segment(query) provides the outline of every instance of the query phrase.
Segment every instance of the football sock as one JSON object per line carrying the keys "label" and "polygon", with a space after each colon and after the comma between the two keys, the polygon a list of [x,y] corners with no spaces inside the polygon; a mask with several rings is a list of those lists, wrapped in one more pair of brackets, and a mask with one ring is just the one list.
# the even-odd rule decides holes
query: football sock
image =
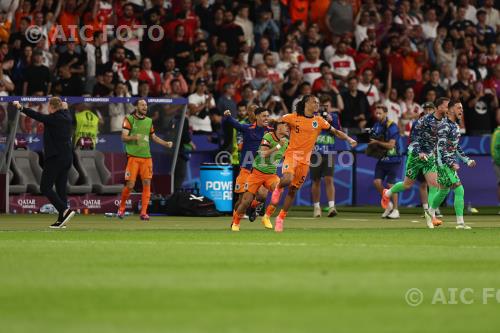
{"label": "football sock", "polygon": [[128,198],[130,194],[130,190],[126,185],[122,191],[121,201],[119,209],[120,211],[124,211],[126,207],[126,201]]}
{"label": "football sock", "polygon": [[457,216],[457,224],[464,224],[464,220],[463,216]]}
{"label": "football sock", "polygon": [[256,208],[260,203],[260,202],[254,199],[251,204],[251,208]]}
{"label": "football sock", "polygon": [[460,187],[455,188],[454,193],[455,194],[454,201],[455,214],[456,214],[458,221],[458,217],[462,217],[462,224],[463,222],[464,202],[464,189],[463,185],[458,186]]}
{"label": "football sock", "polygon": [[[428,202],[432,208],[432,203],[435,196],[438,192],[439,190],[438,188],[433,186],[429,186],[428,201]],[[435,208],[437,208],[436,206]]]}
{"label": "football sock", "polygon": [[141,210],[140,214],[143,215],[147,214],[147,209],[148,209],[151,192],[151,185],[143,185],[142,198],[141,202],[142,204]]}
{"label": "football sock", "polygon": [[283,219],[286,218],[287,214],[287,212],[282,209],[279,213],[279,217]]}
{"label": "football sock", "polygon": [[430,204],[431,202],[429,211],[434,218],[435,214],[435,213],[448,194],[450,190],[448,189],[439,189],[435,195],[434,196],[432,202],[430,201],[429,200]]}
{"label": "football sock", "polygon": [[313,204],[314,208],[320,208],[320,202],[316,202]]}
{"label": "football sock", "polygon": [[275,205],[269,204],[266,210],[265,215],[269,217],[273,215],[276,209]]}
{"label": "football sock", "polygon": [[335,201],[330,201],[328,202],[329,208],[331,208],[335,207]]}
{"label": "football sock", "polygon": [[233,219],[232,223],[237,225],[241,224],[240,223],[241,218],[245,215],[244,214],[240,214],[236,212],[238,211],[234,211],[233,214]]}
{"label": "football sock", "polygon": [[399,182],[394,185],[386,192],[386,196],[390,197],[393,193],[397,193],[401,192],[405,190],[403,183],[404,182]]}
{"label": "football sock", "polygon": [[430,209],[429,208],[429,204],[427,203],[423,203],[422,206],[424,210]]}

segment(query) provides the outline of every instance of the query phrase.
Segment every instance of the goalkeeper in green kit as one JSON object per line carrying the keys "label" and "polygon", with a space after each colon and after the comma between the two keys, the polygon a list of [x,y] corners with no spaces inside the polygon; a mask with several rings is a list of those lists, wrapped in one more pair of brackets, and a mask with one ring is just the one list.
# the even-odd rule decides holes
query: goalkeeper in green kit
{"label": "goalkeeper in green kit", "polygon": [[425,214],[427,222],[432,221],[433,225],[437,226],[443,223],[435,217],[435,212],[442,202],[447,196],[451,189],[454,191],[454,205],[457,222],[456,229],[471,229],[471,227],[465,224],[463,219],[464,205],[464,188],[457,173],[459,169],[458,159],[469,167],[473,167],[476,165],[475,161],[467,157],[462,150],[459,144],[460,134],[460,129],[457,121],[462,118],[463,112],[463,108],[460,102],[451,101],[449,104],[448,115],[440,124],[438,130],[437,158],[438,164],[438,178],[439,190],[432,200],[430,209]]}

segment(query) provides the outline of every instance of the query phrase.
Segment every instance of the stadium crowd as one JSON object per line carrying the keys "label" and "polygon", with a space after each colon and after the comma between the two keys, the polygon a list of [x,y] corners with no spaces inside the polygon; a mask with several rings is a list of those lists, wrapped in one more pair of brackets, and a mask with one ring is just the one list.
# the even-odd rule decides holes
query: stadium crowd
{"label": "stadium crowd", "polygon": [[[235,117],[251,103],[262,105],[269,109],[274,118],[292,111],[296,97],[307,94],[329,95],[343,128],[358,130],[372,126],[375,104],[382,103],[389,109],[388,118],[399,125],[401,134],[408,134],[411,122],[423,111],[421,104],[443,96],[460,98],[465,110],[462,131],[468,135],[490,133],[495,129],[500,89],[500,19],[495,0],[426,1],[324,0],[267,0],[245,1],[206,0],[2,0],[0,6],[0,95],[129,96],[188,97],[189,126],[193,133],[222,133],[221,114],[228,108]],[[122,120],[134,109],[126,105],[111,104],[91,109],[99,119],[98,125],[101,133],[120,131]],[[179,107],[152,108],[151,115],[158,129],[169,127],[169,118]],[[23,133],[36,133],[43,130],[39,124],[25,118],[18,130]],[[152,26],[162,26],[163,36],[145,33]],[[68,28],[72,26],[87,26],[82,36]],[[106,25],[127,26],[127,29],[105,30]],[[36,25],[41,36],[28,33]],[[4,107],[1,112],[0,123],[6,119]]]}

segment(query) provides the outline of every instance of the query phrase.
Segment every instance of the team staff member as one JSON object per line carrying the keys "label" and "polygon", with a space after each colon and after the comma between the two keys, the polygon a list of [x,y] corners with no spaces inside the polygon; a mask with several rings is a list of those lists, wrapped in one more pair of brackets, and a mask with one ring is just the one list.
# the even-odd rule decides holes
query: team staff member
{"label": "team staff member", "polygon": [[[399,129],[397,124],[388,119],[388,108],[384,105],[380,104],[376,106],[375,113],[376,121],[372,129],[372,135],[383,138],[382,140],[370,139],[369,145],[377,145],[386,150],[385,156],[379,159],[376,165],[375,169],[374,186],[382,196],[384,188],[383,182],[386,181],[390,188],[396,183],[401,163],[400,151],[398,142],[399,138]],[[395,194],[392,201],[382,215],[383,218],[398,219],[400,216],[398,209],[398,198]]]}
{"label": "team staff member", "polygon": [[[27,108],[23,108],[19,101],[14,101],[13,105],[27,116],[36,120],[44,124],[44,165],[41,179],[40,190],[57,210],[59,215],[57,221],[50,226],[50,228],[63,228],[75,214],[74,210],[68,209],[66,189],[69,170],[73,162],[72,135],[74,124],[74,115],[68,109],[67,104],[57,97],[51,97],[48,103],[48,115],[41,114],[33,110]],[[55,184],[56,191],[52,190]]]}
{"label": "team staff member", "polygon": [[[316,140],[315,153],[311,157],[311,165],[310,170],[312,182],[312,197],[314,210],[313,217],[321,217],[320,196],[321,198],[321,179],[324,179],[325,188],[329,206],[328,213],[328,217],[333,217],[337,215],[337,211],[335,207],[334,167],[335,166],[332,154],[333,150],[329,150],[330,146],[332,149],[335,142],[335,136],[329,131],[322,131]],[[329,95],[325,95],[320,98],[321,108],[321,113],[327,113],[326,120],[337,130],[341,130],[338,112],[334,112],[332,105],[332,100]]]}
{"label": "team staff member", "polygon": [[147,210],[149,203],[151,191],[151,181],[153,174],[153,166],[150,148],[150,138],[155,142],[167,148],[171,148],[173,146],[172,142],[168,142],[156,136],[154,131],[152,119],[146,116],[148,111],[147,102],[143,99],[138,99],[135,112],[131,115],[127,116],[124,121],[121,138],[124,143],[128,159],[125,175],[126,185],[123,190],[119,209],[117,215],[120,219],[124,217],[126,205],[126,201],[134,187],[138,175],[140,175],[142,181],[143,189],[141,201],[142,205],[140,215],[140,219],[146,221],[150,219]]}

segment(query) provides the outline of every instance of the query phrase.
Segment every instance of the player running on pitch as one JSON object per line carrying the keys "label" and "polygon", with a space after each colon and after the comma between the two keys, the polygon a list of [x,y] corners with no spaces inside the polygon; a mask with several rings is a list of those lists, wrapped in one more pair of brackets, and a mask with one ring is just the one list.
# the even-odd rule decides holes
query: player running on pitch
{"label": "player running on pitch", "polygon": [[283,175],[280,180],[279,184],[273,192],[271,200],[271,204],[276,206],[285,187],[288,187],[288,192],[281,210],[275,221],[275,232],[282,232],[284,220],[295,198],[296,192],[304,183],[309,170],[310,158],[317,139],[322,130],[327,130],[340,139],[347,140],[353,148],[358,143],[343,132],[332,127],[330,123],[322,117],[316,114],[319,109],[319,102],[318,98],[312,95],[305,95],[297,104],[296,109],[296,113],[288,114],[281,118],[281,122],[287,123],[290,128],[290,142],[287,150],[285,154],[282,170]]}
{"label": "player running on pitch", "polygon": [[[412,141],[408,149],[408,155],[406,165],[406,173],[404,181],[397,183],[389,189],[384,189],[381,202],[382,208],[386,209],[390,205],[390,201],[392,194],[401,192],[412,187],[420,173],[423,173],[429,187],[429,197],[428,201],[432,202],[434,196],[437,191],[437,170],[435,152],[437,144],[437,133],[439,124],[447,112],[449,99],[447,98],[438,98],[435,103],[437,109],[434,113],[426,115],[419,119],[414,126],[412,134]],[[430,228],[434,227],[432,222],[426,224]]]}
{"label": "player running on pitch", "polygon": [[463,108],[460,102],[451,101],[449,105],[448,114],[446,118],[440,123],[438,130],[437,156],[438,168],[438,178],[439,190],[432,200],[430,209],[426,212],[425,216],[428,224],[438,226],[443,223],[435,217],[436,211],[450,191],[450,189],[454,190],[454,205],[457,222],[456,229],[471,229],[471,227],[465,224],[463,216],[464,206],[464,188],[457,173],[459,169],[458,158],[469,167],[473,167],[476,165],[475,161],[467,157],[461,148],[459,143],[460,135],[460,129],[457,123],[462,117],[463,113]]}
{"label": "player running on pitch", "polygon": [[[240,154],[240,163],[241,169],[236,181],[234,193],[239,195],[237,202],[236,200],[235,208],[238,207],[247,188],[246,189],[247,180],[251,173],[253,163],[262,139],[267,132],[271,132],[273,129],[268,126],[269,120],[269,112],[264,108],[259,107],[254,110],[255,122],[251,124],[242,124],[233,118],[231,117],[231,113],[228,109],[224,113],[225,118],[224,121],[229,122],[232,127],[243,134],[243,145]],[[256,208],[260,202],[254,200],[251,204],[252,208]],[[265,202],[265,196],[260,200]],[[267,190],[265,194],[267,197]]]}
{"label": "player running on pitch", "polygon": [[125,175],[126,185],[122,191],[121,202],[117,214],[118,218],[123,218],[125,213],[126,201],[134,188],[137,177],[139,174],[142,181],[143,189],[141,201],[142,205],[140,215],[140,219],[146,221],[150,219],[147,210],[149,203],[151,191],[151,181],[153,174],[153,167],[150,149],[150,139],[159,144],[167,148],[171,148],[173,146],[172,142],[168,142],[156,136],[153,126],[152,119],[146,116],[148,109],[147,102],[143,99],[138,99],[135,112],[124,119],[121,138],[125,145],[125,148],[128,158]]}
{"label": "player running on pitch", "polygon": [[[274,125],[274,132],[269,132],[264,135],[257,154],[253,163],[253,168],[251,173],[247,179],[247,183],[248,187],[242,198],[240,205],[236,208],[234,213],[231,227],[232,231],[239,231],[240,225],[240,221],[244,214],[256,195],[260,187],[263,186],[268,190],[273,191],[281,180],[277,175],[277,166],[281,161],[288,146],[288,141],[289,129],[287,124],[275,122]],[[262,217],[262,222],[265,228],[272,229],[273,227],[270,221],[270,216],[274,213],[275,207],[271,203],[266,210],[266,214]]]}

